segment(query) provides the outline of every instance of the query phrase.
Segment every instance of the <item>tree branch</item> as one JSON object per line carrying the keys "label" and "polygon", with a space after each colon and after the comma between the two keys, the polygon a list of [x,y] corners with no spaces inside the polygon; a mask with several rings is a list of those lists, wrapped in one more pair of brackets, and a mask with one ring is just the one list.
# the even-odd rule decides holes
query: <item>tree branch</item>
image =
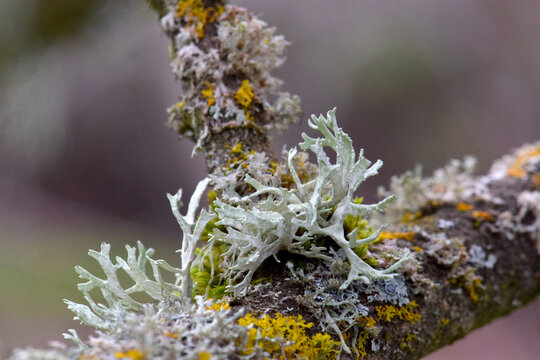
{"label": "tree branch", "polygon": [[[497,161],[486,176],[472,177],[473,160],[455,161],[424,179],[418,170],[392,179],[389,191],[380,190],[383,200],[371,206],[352,196],[362,181],[376,173],[382,162],[372,163],[354,150],[351,139],[337,125],[334,111],[311,119],[309,126],[323,135],[317,139],[304,134],[300,147],[316,155],[317,165],[307,163],[307,154],[290,149],[286,165],[268,160],[268,131],[283,129],[298,113],[298,98],[277,91],[281,83],[269,73],[283,61],[284,40],[246,10],[207,0],[148,0],[160,16],[163,29],[171,39],[171,65],[182,86],[180,101],[169,109],[169,123],[181,136],[193,139],[204,154],[216,194],[209,208],[196,212],[209,179],[202,179],[190,202],[186,216],[180,214],[182,191],[168,198],[184,234],[180,268],[152,258],[153,249],[127,247],[127,259],[110,259],[110,244],[89,253],[102,267],[105,279],[78,267],[79,276],[86,282],[78,284],[88,305],[66,301],[79,320],[100,330],[83,343],[74,330],[63,336],[76,342],[75,349],[61,346],[51,350],[16,349],[10,359],[111,359],[115,358],[228,359],[300,358],[307,359],[417,359],[532,300],[540,291],[540,142],[527,145]],[[135,283],[124,289],[117,272],[122,271]],[[93,300],[93,288],[102,291],[104,304]],[[144,301],[132,293],[146,293],[152,301]],[[335,162],[326,152],[335,151]],[[372,214],[385,208],[385,214]]]}
{"label": "tree branch", "polygon": [[[523,176],[515,177],[490,175],[462,185],[458,195],[449,199],[439,195],[424,200],[413,214],[398,208],[394,213],[406,217],[407,222],[396,222],[369,250],[375,255],[380,248],[395,248],[398,253],[408,248],[413,255],[411,261],[399,271],[409,297],[407,302],[394,306],[377,300],[383,296],[394,297],[395,284],[382,280],[371,289],[372,297],[365,292],[358,296],[357,304],[365,304],[373,322],[356,328],[356,333],[343,331],[344,336],[356,345],[352,352],[365,359],[407,359],[418,358],[458,339],[475,329],[525,304],[540,292],[540,260],[538,247],[540,228],[539,210],[533,199],[538,199],[538,167]],[[292,120],[297,109],[279,110],[264,99],[269,89],[275,90],[276,84],[266,88],[271,68],[282,61],[266,62],[264,70],[241,66],[237,58],[261,56],[261,43],[246,35],[232,47],[223,46],[223,38],[218,39],[217,26],[255,20],[242,9],[229,7],[216,18],[194,15],[188,11],[180,11],[182,2],[196,5],[197,1],[166,1],[148,0],[159,13],[164,31],[171,39],[172,66],[178,78],[182,81],[184,93],[179,107],[172,107],[170,124],[181,135],[195,140],[205,156],[209,172],[214,173],[231,163],[231,146],[240,142],[248,152],[252,150],[269,153],[268,132],[273,121],[284,125]],[[320,325],[331,306],[315,307],[309,298],[314,282],[329,284],[331,274],[310,273],[298,276],[287,267],[269,265],[265,269],[272,274],[273,282],[263,287],[256,287],[245,297],[233,299],[232,308],[241,306],[254,313],[302,314],[308,320]],[[244,107],[234,91],[240,89],[244,80],[249,80],[255,101]],[[221,1],[205,1],[202,9],[218,9],[223,5]],[[227,100],[236,107],[233,118],[225,109]],[[477,195],[475,181],[482,181],[482,195]],[[203,61],[217,60],[205,65],[192,59],[195,55]],[[189,66],[199,66],[199,73],[190,73]],[[187,103],[191,104],[191,116],[183,110]],[[224,99],[223,107],[212,108],[213,104]],[[222,99],[217,99],[216,89],[221,89]],[[263,56],[281,56],[276,53],[267,53]],[[354,358],[353,354],[344,354],[343,358]],[[248,26],[248,32],[258,30]],[[253,49],[246,45],[251,40]]]}
{"label": "tree branch", "polygon": [[197,143],[196,148],[204,154],[209,173],[219,172],[238,156],[230,151],[235,145],[241,144],[243,153],[258,152],[272,154],[269,143],[269,130],[283,130],[289,123],[297,121],[300,110],[298,97],[280,91],[281,81],[269,73],[284,61],[283,52],[288,43],[271,28],[244,9],[231,6],[224,6],[224,1],[216,0],[147,0],[160,16],[163,31],[171,39],[171,67],[182,85],[182,94],[178,103],[169,109],[169,125],[182,137],[189,138]]}
{"label": "tree branch", "polygon": [[[500,179],[494,171],[469,183],[471,187],[461,189],[463,194],[470,192],[458,202],[431,201],[425,204],[412,220],[395,224],[379,237],[380,241],[369,249],[374,254],[391,249],[409,249],[414,257],[398,271],[403,278],[412,307],[392,305],[379,300],[396,296],[394,285],[381,279],[379,297],[371,298],[365,293],[358,296],[357,303],[368,307],[367,313],[375,322],[360,327],[357,344],[365,342],[357,349],[364,359],[417,359],[459,339],[475,329],[526,304],[540,293],[540,180],[540,162],[537,158],[536,165],[530,166],[527,175],[520,177],[505,176]],[[306,299],[306,294],[326,276],[340,276],[335,274],[301,277],[295,277],[285,267],[274,265],[265,270],[273,269],[272,284],[230,304],[246,307],[249,312],[272,313],[299,313],[317,325],[321,322],[324,311],[313,307]],[[482,183],[484,191],[480,197],[472,191],[475,183]],[[357,358],[345,353],[342,358]],[[408,213],[403,213],[406,220],[412,216]],[[501,168],[501,160],[494,167]],[[516,153],[511,158],[516,159]]]}

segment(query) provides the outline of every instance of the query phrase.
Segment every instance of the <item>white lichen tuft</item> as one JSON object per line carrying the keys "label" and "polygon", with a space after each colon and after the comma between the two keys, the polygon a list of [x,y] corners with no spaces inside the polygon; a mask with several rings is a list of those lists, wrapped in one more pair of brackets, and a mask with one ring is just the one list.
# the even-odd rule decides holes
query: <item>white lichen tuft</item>
{"label": "white lichen tuft", "polygon": [[[219,195],[208,209],[198,210],[201,198],[211,180],[207,177],[199,183],[189,203],[186,215],[180,213],[182,191],[168,196],[172,210],[183,232],[183,241],[179,250],[181,265],[177,269],[163,260],[152,259],[153,252],[138,241],[137,248],[128,246],[126,258],[110,259],[110,244],[102,243],[101,250],[88,252],[100,265],[105,277],[98,277],[80,267],[75,267],[79,277],[87,281],[77,285],[89,305],[64,300],[80,321],[99,330],[96,335],[84,343],[73,329],[63,336],[76,344],[79,354],[106,359],[116,356],[140,356],[159,358],[193,359],[203,352],[225,359],[234,354],[248,329],[237,326],[238,315],[208,309],[216,309],[211,301],[200,297],[197,304],[193,304],[193,270],[203,271],[205,266],[210,266],[208,285],[215,275],[228,282],[227,290],[234,295],[246,295],[254,274],[266,259],[274,257],[281,251],[321,260],[319,266],[337,270],[336,277],[324,279],[314,292],[307,291],[303,296],[315,313],[319,311],[321,328],[340,337],[344,351],[350,352],[343,337],[343,331],[356,328],[357,318],[368,315],[368,310],[359,300],[359,293],[365,293],[369,300],[405,304],[408,300],[406,289],[400,279],[393,279],[394,271],[409,255],[406,251],[397,256],[387,269],[376,269],[364,261],[354,250],[359,247],[365,247],[377,239],[382,229],[360,236],[358,227],[346,234],[346,217],[363,218],[381,210],[394,196],[390,196],[375,204],[362,204],[353,195],[362,182],[376,174],[383,162],[372,163],[354,150],[351,139],[337,124],[334,109],[325,116],[312,116],[309,126],[323,136],[314,138],[304,134],[300,147],[314,154],[318,165],[309,164],[307,153],[291,149],[286,154],[286,163],[278,164],[269,160],[266,155],[251,152],[244,157],[245,163],[211,179]],[[96,290],[101,292],[104,302],[95,301],[91,293]],[[130,279],[131,286],[123,286],[120,270]],[[164,280],[163,271],[176,279],[172,283]],[[143,294],[149,301],[142,301],[136,294]],[[290,262],[292,276],[298,276]],[[334,152],[335,161],[331,160],[329,150]],[[19,353],[25,356],[33,353],[29,351]],[[220,254],[216,261],[213,254]]]}
{"label": "white lichen tuft", "polygon": [[214,308],[212,302],[203,300],[202,297],[197,297],[197,302],[187,309],[182,303],[171,303],[149,304],[145,306],[142,312],[128,312],[124,313],[121,321],[116,322],[114,327],[108,332],[99,331],[88,340],[89,349],[84,351],[85,358],[110,359],[126,358],[139,359],[174,359],[185,360],[211,358],[216,359],[224,359],[237,358],[238,351],[247,339],[248,328],[238,325],[238,319],[243,315],[243,311],[233,311],[225,309]]}
{"label": "white lichen tuft", "polygon": [[[138,242],[138,249],[126,245],[127,259],[116,257],[116,263],[110,259],[110,244],[105,243],[101,244],[101,251],[90,250],[88,254],[97,261],[105,274],[105,278],[96,277],[80,266],[75,267],[81,279],[87,280],[87,282],[78,284],[78,288],[82,293],[89,306],[72,302],[68,300],[64,300],[68,306],[76,315],[75,319],[87,325],[100,329],[110,329],[112,322],[118,319],[120,313],[128,310],[139,311],[143,308],[143,303],[135,300],[132,294],[139,293],[144,293],[155,301],[162,301],[180,297],[180,287],[175,284],[168,283],[164,281],[161,274],[162,270],[175,274],[179,274],[181,270],[171,266],[163,260],[152,260],[153,249],[146,250],[141,242]],[[125,289],[121,284],[118,275],[120,269],[126,273],[134,284]],[[100,290],[106,304],[94,302],[90,292],[95,289]],[[148,275],[146,270],[147,264],[151,264],[152,274]]]}
{"label": "white lichen tuft", "polygon": [[523,178],[528,174],[534,173],[540,166],[540,140],[532,143],[522,145],[511,154],[506,155],[494,162],[488,173],[489,177],[495,180],[499,180],[508,177]]}
{"label": "white lichen tuft", "polygon": [[473,176],[477,160],[471,156],[465,156],[463,160],[452,159],[445,167],[435,170],[431,177],[422,177],[422,169],[419,164],[413,171],[410,170],[401,175],[392,177],[388,191],[381,186],[378,190],[379,197],[384,197],[394,193],[398,200],[387,207],[383,216],[373,217],[375,222],[400,223],[405,213],[414,214],[428,204],[452,204],[461,201],[474,199],[499,204],[501,200],[493,197],[487,187],[490,179],[484,176],[478,177]]}
{"label": "white lichen tuft", "polygon": [[[228,250],[224,253],[222,266],[226,269],[225,274],[231,281],[228,290],[236,294],[246,293],[254,273],[265,260],[282,250],[312,258],[332,260],[326,246],[317,246],[315,240],[324,237],[329,238],[342,249],[350,265],[348,278],[340,287],[344,289],[357,279],[367,283],[373,279],[390,277],[406,256],[387,269],[381,270],[375,269],[366,263],[354,252],[355,248],[368,244],[376,240],[382,227],[366,238],[358,238],[357,228],[347,235],[344,230],[345,216],[365,217],[373,212],[380,211],[394,196],[390,196],[376,204],[359,204],[354,201],[354,194],[359,185],[368,178],[376,174],[383,162],[379,161],[372,165],[364,156],[362,151],[357,156],[350,139],[337,124],[334,109],[325,116],[313,116],[309,124],[311,128],[317,130],[322,134],[322,138],[312,138],[305,134],[300,147],[304,150],[309,150],[317,157],[318,173],[314,178],[303,182],[293,163],[298,150],[292,148],[288,153],[288,168],[294,184],[288,188],[264,184],[247,174],[244,181],[254,189],[253,193],[243,196],[235,192],[235,186],[223,186],[228,203],[218,199],[215,203],[218,220],[217,225],[225,230],[215,229],[214,235],[206,248],[210,248],[217,241],[228,245]],[[337,161],[331,162],[327,149],[334,150]]]}
{"label": "white lichen tuft", "polygon": [[[517,199],[519,210],[517,217],[520,224],[519,231],[524,232],[530,232],[539,254],[540,254],[540,191],[525,191],[518,195]],[[528,215],[532,215],[535,221],[529,224],[524,224],[525,220]]]}
{"label": "white lichen tuft", "polygon": [[[145,304],[135,299],[132,294],[145,294],[152,302],[180,300],[187,306],[191,306],[192,290],[191,267],[196,260],[202,261],[201,257],[196,255],[196,247],[202,245],[201,236],[205,227],[216,215],[203,209],[196,218],[196,213],[201,197],[205,190],[209,181],[208,177],[200,182],[191,198],[186,216],[181,215],[179,209],[182,205],[181,198],[181,190],[175,195],[168,195],[173,213],[177,219],[183,232],[183,242],[180,250],[181,268],[176,268],[170,265],[166,261],[152,259],[153,249],[146,250],[141,242],[137,242],[137,248],[126,245],[127,255],[126,260],[116,256],[116,263],[110,257],[110,244],[105,243],[101,244],[101,251],[90,250],[88,254],[97,261],[105,275],[105,278],[97,277],[78,265],[75,269],[81,279],[88,281],[77,285],[82,294],[89,305],[79,304],[68,300],[64,300],[68,306],[76,315],[75,319],[95,328],[106,330],[111,329],[111,324],[123,316],[128,311],[139,312],[143,310]],[[119,270],[123,271],[132,281],[133,285],[126,288],[122,285],[119,279]],[[100,290],[106,304],[95,302],[90,293],[95,289]],[[174,283],[170,283],[163,279],[162,271],[170,273],[177,279]],[[79,340],[73,331],[68,337],[76,342]],[[152,272],[148,273],[148,264]]]}
{"label": "white lichen tuft", "polygon": [[469,257],[468,261],[477,266],[492,269],[497,261],[496,255],[492,254],[486,255],[483,248],[480,246],[475,244],[470,247],[469,253]]}
{"label": "white lichen tuft", "polygon": [[80,350],[72,347],[68,348],[65,344],[57,342],[50,342],[50,349],[37,349],[28,347],[15,349],[7,360],[66,360],[77,359],[80,354]]}

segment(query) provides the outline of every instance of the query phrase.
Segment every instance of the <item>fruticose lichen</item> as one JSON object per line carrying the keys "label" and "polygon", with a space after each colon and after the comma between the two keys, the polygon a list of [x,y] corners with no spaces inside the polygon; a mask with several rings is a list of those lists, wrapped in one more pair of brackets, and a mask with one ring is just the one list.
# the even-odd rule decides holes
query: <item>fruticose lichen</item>
{"label": "fruticose lichen", "polygon": [[[372,163],[354,150],[351,139],[338,127],[333,109],[325,116],[312,116],[309,127],[320,132],[321,137],[314,138],[304,134],[300,147],[313,153],[318,165],[307,165],[307,155],[291,148],[287,153],[286,163],[280,164],[267,160],[266,156],[252,152],[244,156],[241,144],[231,145],[231,151],[238,153],[240,160],[221,176],[215,175],[200,182],[191,198],[186,215],[180,213],[182,190],[174,195],[168,195],[173,213],[183,231],[179,268],[152,258],[153,250],[148,250],[139,242],[137,248],[127,246],[127,257],[110,260],[110,245],[103,243],[100,252],[91,250],[89,254],[96,259],[105,274],[104,278],[93,275],[80,267],[76,268],[79,277],[87,281],[78,285],[89,305],[66,301],[78,320],[99,330],[96,336],[84,343],[72,329],[65,337],[74,341],[82,358],[115,358],[156,358],[158,350],[163,358],[191,359],[200,356],[260,358],[282,355],[286,358],[333,358],[341,351],[351,352],[347,344],[347,334],[356,334],[350,344],[357,355],[363,320],[370,310],[362,304],[359,294],[367,297],[368,301],[410,306],[405,283],[393,272],[407,257],[406,251],[384,268],[373,267],[378,261],[369,257],[368,245],[380,239],[382,227],[373,232],[365,220],[370,213],[380,211],[393,197],[389,197],[375,204],[364,204],[354,194],[359,185],[368,178],[376,174],[383,162]],[[286,263],[292,273],[303,272],[305,278],[319,284],[313,293],[307,288],[302,300],[315,313],[321,311],[319,319],[321,332],[311,337],[303,332],[313,326],[294,316],[257,317],[249,314],[242,318],[242,311],[233,311],[222,301],[210,300],[225,292],[233,297],[246,294],[250,288],[253,276],[266,259],[273,257],[279,262],[277,254],[281,251],[319,263],[303,270],[292,263]],[[210,208],[198,210],[202,196],[211,182],[218,191],[212,191]],[[119,279],[119,270],[128,275],[133,284],[124,288]],[[106,302],[100,303],[91,296],[98,289]],[[148,301],[137,300],[136,292],[145,294]],[[238,191],[238,181],[245,184],[242,196]],[[331,161],[328,150],[335,152],[335,161]],[[335,270],[333,278],[328,277],[331,269]],[[165,278],[175,278],[172,283]]]}
{"label": "fruticose lichen", "polygon": [[[216,242],[225,243],[230,247],[223,255],[223,266],[227,269],[224,275],[232,280],[228,290],[236,294],[245,293],[255,272],[267,258],[276,256],[278,252],[284,250],[291,253],[324,260],[332,260],[327,248],[316,244],[317,238],[328,237],[342,250],[350,265],[348,279],[340,286],[344,290],[352,281],[361,280],[367,283],[376,278],[388,278],[404,259],[400,260],[387,269],[377,270],[370,266],[355,253],[354,249],[375,241],[382,231],[382,227],[365,238],[358,238],[358,227],[345,234],[344,223],[347,217],[367,216],[373,212],[380,211],[393,197],[389,197],[373,205],[359,204],[354,199],[354,194],[359,185],[369,177],[375,175],[382,164],[381,160],[373,164],[360,153],[357,158],[350,138],[338,127],[333,109],[326,116],[312,117],[309,126],[322,134],[323,138],[312,138],[303,133],[302,150],[309,150],[317,157],[318,175],[312,179],[302,182],[293,163],[298,150],[292,149],[287,153],[288,169],[294,182],[290,189],[271,185],[274,174],[268,173],[256,179],[248,173],[243,181],[253,188],[253,192],[243,196],[236,192],[236,183],[222,185],[224,201],[218,198],[214,203],[219,220],[213,236],[205,247],[208,252]],[[332,163],[325,148],[333,150],[336,155],[336,162]]]}

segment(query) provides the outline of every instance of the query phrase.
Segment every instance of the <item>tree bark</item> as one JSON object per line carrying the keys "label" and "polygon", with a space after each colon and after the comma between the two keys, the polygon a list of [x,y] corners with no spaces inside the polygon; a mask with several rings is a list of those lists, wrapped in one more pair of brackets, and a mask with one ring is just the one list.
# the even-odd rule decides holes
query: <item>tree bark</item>
{"label": "tree bark", "polygon": [[[464,203],[450,202],[432,202],[425,205],[412,221],[393,225],[389,230],[392,246],[409,249],[414,256],[410,264],[399,270],[405,282],[410,300],[414,302],[408,314],[403,312],[389,315],[390,308],[384,308],[380,301],[369,302],[365,294],[359,294],[359,301],[366,306],[375,323],[365,333],[361,357],[367,359],[417,359],[461,338],[473,330],[531,301],[540,291],[540,263],[539,246],[540,223],[539,204],[534,207],[540,188],[540,163],[538,162],[521,176],[487,176],[483,178],[488,192],[487,197],[502,200],[497,202],[488,201],[473,197],[459,199]],[[310,284],[292,277],[287,267],[269,265],[264,268],[273,275],[271,285],[250,291],[246,297],[233,299],[231,307],[244,307],[249,312],[261,313],[300,314],[316,325],[321,319],[319,314],[306,306],[301,300]],[[243,124],[216,125],[220,120],[207,116],[205,121],[210,124],[210,134],[200,143],[210,174],[227,164],[231,157],[226,145],[241,141],[248,150],[270,153],[267,133],[256,121],[250,126]],[[175,3],[164,0],[147,0],[162,18]],[[213,46],[214,24],[210,24],[199,44],[203,50]],[[230,82],[238,82],[245,76],[240,73],[231,75]],[[204,4],[208,7],[220,5],[222,1],[205,0]],[[343,353],[341,358],[354,359],[355,355]],[[389,246],[385,240],[372,246]]]}
{"label": "tree bark", "polygon": [[[369,332],[365,359],[418,359],[465,336],[472,331],[528,303],[540,293],[540,261],[539,248],[540,220],[538,212],[527,210],[517,200],[526,193],[539,193],[540,183],[534,181],[532,175],[521,178],[508,177],[490,182],[488,186],[491,195],[504,201],[499,205],[471,199],[465,203],[473,208],[466,211],[460,210],[456,204],[432,204],[422,209],[422,215],[406,224],[393,225],[388,232],[395,234],[396,244],[399,248],[408,248],[415,256],[416,266],[405,266],[399,271],[404,278],[410,300],[419,305],[411,311],[422,316],[417,321],[397,316],[388,321],[384,312],[377,310],[381,302],[368,303],[366,295],[359,295],[359,302],[369,308],[369,314],[376,320],[376,324]],[[304,307],[300,299],[310,284],[291,278],[285,266],[274,266],[273,284],[262,291],[253,292],[233,304],[247,308],[249,312],[286,314],[288,308],[317,324],[320,318]],[[473,249],[485,249],[485,263],[473,259]],[[438,225],[442,222],[453,222],[453,226],[443,230]],[[342,354],[342,359],[355,359],[353,355]],[[373,351],[371,340],[375,341],[378,351]],[[535,169],[534,175],[540,174],[540,166]]]}

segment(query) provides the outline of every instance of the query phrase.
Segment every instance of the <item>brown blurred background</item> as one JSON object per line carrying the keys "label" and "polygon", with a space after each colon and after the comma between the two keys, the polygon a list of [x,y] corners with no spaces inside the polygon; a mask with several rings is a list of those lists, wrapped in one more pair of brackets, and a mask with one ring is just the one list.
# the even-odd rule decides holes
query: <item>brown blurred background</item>
{"label": "brown blurred background", "polygon": [[[205,173],[202,157],[189,158],[193,144],[179,141],[165,126],[165,108],[175,102],[180,89],[168,67],[167,39],[161,34],[154,14],[142,0],[25,0],[1,0],[0,5],[0,359],[14,346],[45,346],[48,340],[60,340],[62,331],[75,326],[83,335],[89,332],[73,322],[61,299],[82,300],[76,290],[75,264],[96,268],[86,254],[88,248],[98,248],[102,241],[112,242],[118,253],[138,239],[157,249],[157,255],[177,263],[172,250],[179,246],[180,234],[164,194],[183,187],[188,195]],[[390,176],[422,163],[427,174],[450,159],[474,153],[479,159],[479,172],[485,171],[493,160],[517,146],[540,138],[540,1],[530,0],[406,0],[285,1],[237,0],[276,27],[291,43],[286,64],[278,71],[288,90],[301,96],[304,115],[325,112],[337,105],[339,122],[351,135],[357,147],[365,147],[367,158],[386,162],[381,175],[362,186],[363,194],[374,194],[376,186],[386,184]],[[540,350],[540,305],[538,301],[434,354],[428,359],[535,359]],[[306,121],[275,141],[278,149],[284,144],[296,145]]]}

